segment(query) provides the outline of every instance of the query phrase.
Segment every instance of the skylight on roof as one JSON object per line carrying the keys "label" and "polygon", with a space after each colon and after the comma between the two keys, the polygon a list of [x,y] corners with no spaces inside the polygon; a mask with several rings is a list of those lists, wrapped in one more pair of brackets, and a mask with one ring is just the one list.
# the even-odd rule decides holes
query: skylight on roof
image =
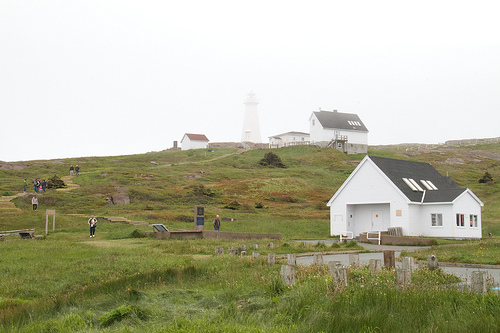
{"label": "skylight on roof", "polygon": [[402,179],[412,191],[418,191],[418,189],[408,180],[410,179],[404,178],[402,178]]}
{"label": "skylight on roof", "polygon": [[438,188],[429,180],[425,181],[434,189],[432,190],[438,190]]}
{"label": "skylight on roof", "polygon": [[430,184],[426,183],[428,182],[424,180],[420,180],[420,181],[424,186],[427,190],[433,190],[433,189]]}
{"label": "skylight on roof", "polygon": [[418,190],[418,191],[422,192],[424,191],[420,185],[413,179],[410,178],[409,180]]}
{"label": "skylight on roof", "polygon": [[354,121],[348,120],[349,125],[354,126],[361,126],[361,123],[357,121]]}

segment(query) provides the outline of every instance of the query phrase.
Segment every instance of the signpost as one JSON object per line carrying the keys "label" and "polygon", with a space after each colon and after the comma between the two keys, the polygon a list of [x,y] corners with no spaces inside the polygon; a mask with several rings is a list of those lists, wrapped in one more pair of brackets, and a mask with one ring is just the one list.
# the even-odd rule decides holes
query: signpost
{"label": "signpost", "polygon": [[47,208],[46,213],[46,234],[48,234],[48,217],[49,215],[53,215],[53,231],[55,231],[55,219],[56,211],[54,210],[48,210]]}
{"label": "signpost", "polygon": [[194,230],[204,230],[204,218],[205,220],[204,207],[202,206],[195,206],[194,209]]}

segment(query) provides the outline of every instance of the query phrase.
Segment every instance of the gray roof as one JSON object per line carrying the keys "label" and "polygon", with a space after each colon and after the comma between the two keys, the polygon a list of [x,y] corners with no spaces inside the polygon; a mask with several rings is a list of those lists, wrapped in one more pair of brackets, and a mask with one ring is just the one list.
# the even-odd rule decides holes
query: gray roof
{"label": "gray roof", "polygon": [[[467,189],[459,187],[451,178],[442,176],[431,164],[427,163],[401,160],[372,156],[368,156],[377,166],[404,194],[412,202],[422,202],[423,191],[414,191],[404,182],[403,178],[412,179],[416,181],[425,191],[424,203],[439,202],[452,202]],[[427,190],[419,180],[431,181],[439,190]]]}
{"label": "gray roof", "polygon": [[292,132],[288,132],[277,135],[270,136],[269,138],[279,138],[286,135],[301,135],[306,136],[310,135],[309,133],[294,131],[290,131]]}
{"label": "gray roof", "polygon": [[345,113],[334,111],[320,111],[318,112],[313,112],[313,113],[324,128],[328,128],[350,130],[363,131],[368,132],[368,130],[361,120],[357,114]]}

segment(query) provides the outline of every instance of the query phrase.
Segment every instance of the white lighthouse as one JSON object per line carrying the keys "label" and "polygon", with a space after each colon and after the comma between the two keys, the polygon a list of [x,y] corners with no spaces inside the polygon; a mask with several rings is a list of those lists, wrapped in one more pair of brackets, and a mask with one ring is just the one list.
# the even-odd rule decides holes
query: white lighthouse
{"label": "white lighthouse", "polygon": [[257,108],[258,102],[253,92],[250,92],[244,102],[246,107],[245,112],[242,135],[242,142],[262,143],[261,138],[260,127]]}

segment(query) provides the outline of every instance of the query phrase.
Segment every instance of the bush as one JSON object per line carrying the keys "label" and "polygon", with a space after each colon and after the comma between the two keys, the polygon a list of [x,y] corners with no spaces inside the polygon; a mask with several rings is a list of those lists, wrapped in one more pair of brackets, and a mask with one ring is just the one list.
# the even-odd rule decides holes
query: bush
{"label": "bush", "polygon": [[131,234],[131,237],[134,238],[146,238],[146,235],[142,232],[137,229],[134,229]]}
{"label": "bush", "polygon": [[482,178],[480,178],[478,182],[481,183],[488,183],[493,181],[492,175],[487,172],[486,171]]}
{"label": "bush", "polygon": [[254,206],[255,208],[260,209],[265,208],[264,204],[261,202],[256,202]]}
{"label": "bush", "polygon": [[279,156],[278,156],[272,152],[268,152],[263,156],[265,157],[260,160],[259,164],[263,166],[268,166],[281,168],[285,168],[285,166],[282,162]]}
{"label": "bush", "polygon": [[230,202],[225,205],[224,208],[233,210],[237,210],[239,209],[241,205],[238,201],[234,200]]}
{"label": "bush", "polygon": [[55,175],[47,180],[47,188],[50,189],[66,188],[67,187],[65,183],[56,175]]}

